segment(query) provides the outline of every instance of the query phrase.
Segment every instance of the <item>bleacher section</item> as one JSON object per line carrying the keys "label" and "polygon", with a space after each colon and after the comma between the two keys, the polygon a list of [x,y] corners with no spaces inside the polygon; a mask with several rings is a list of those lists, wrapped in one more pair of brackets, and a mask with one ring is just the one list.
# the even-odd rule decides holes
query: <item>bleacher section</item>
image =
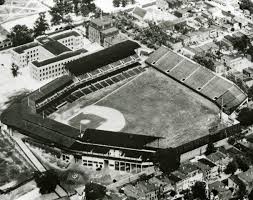
{"label": "bleacher section", "polygon": [[123,68],[121,68],[109,73],[104,74],[106,75],[96,77],[92,76],[94,78],[87,81],[73,84],[73,87],[69,88],[66,92],[66,90],[63,92],[58,92],[58,94],[55,99],[54,99],[49,102],[48,101],[40,107],[37,110],[39,114],[46,116],[51,114],[57,110],[58,110],[60,104],[64,105],[64,101],[65,102],[71,103],[84,96],[101,89],[107,87],[111,85],[135,76],[139,74],[144,71],[145,71],[145,69],[141,67],[139,63],[135,63]]}
{"label": "bleacher section", "polygon": [[174,52],[163,46],[151,54],[149,58],[146,61],[146,63],[158,70],[166,74],[172,78],[183,84],[213,101],[219,106],[223,106],[225,112],[230,113],[232,112],[241,104],[247,99],[247,95],[236,85],[228,80],[215,74],[215,73],[183,56]]}
{"label": "bleacher section", "polygon": [[[121,60],[125,60],[125,62],[128,62],[132,60],[138,59],[135,54],[136,54],[135,50],[139,48],[141,46],[137,43],[129,40],[113,45],[112,46],[97,52],[85,56],[81,58],[71,62],[66,65],[66,69],[72,74],[76,76],[81,76],[86,73],[93,72],[98,69],[109,64],[110,64],[111,67],[117,67],[122,64],[123,64]],[[129,58],[132,57],[131,59]]]}

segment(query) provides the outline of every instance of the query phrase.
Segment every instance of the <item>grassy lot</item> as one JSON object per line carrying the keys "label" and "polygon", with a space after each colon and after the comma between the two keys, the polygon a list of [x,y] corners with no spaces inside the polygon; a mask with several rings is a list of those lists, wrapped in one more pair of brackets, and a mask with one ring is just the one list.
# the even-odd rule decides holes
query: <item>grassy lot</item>
{"label": "grassy lot", "polygon": [[126,132],[140,134],[148,134],[170,138],[168,141],[168,146],[173,146],[195,139],[208,133],[208,129],[218,116],[218,108],[212,103],[194,92],[162,74],[152,69],[150,69],[141,76],[111,95],[99,101],[96,105],[107,106],[116,109],[123,113],[127,122],[126,127],[121,131]]}
{"label": "grassy lot", "polygon": [[17,184],[26,180],[32,176],[33,169],[27,162],[19,153],[12,143],[11,144],[0,132],[0,186],[3,190],[4,189],[9,187],[5,185],[8,184],[10,185],[8,186],[12,186]]}

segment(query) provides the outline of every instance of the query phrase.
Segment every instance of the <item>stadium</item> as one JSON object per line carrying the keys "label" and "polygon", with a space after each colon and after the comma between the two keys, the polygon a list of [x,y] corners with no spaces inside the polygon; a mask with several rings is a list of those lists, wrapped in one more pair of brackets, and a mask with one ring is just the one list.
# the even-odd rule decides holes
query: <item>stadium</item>
{"label": "stadium", "polygon": [[[13,104],[1,114],[2,131],[12,134],[19,132],[38,141],[62,150],[62,159],[69,163],[70,158],[81,159],[84,166],[95,167],[108,167],[116,170],[134,172],[138,172],[152,165],[150,158],[158,148],[180,147],[179,154],[187,150],[181,146],[188,145],[187,151],[207,143],[209,139],[210,129],[219,118],[220,108],[229,114],[246,101],[247,97],[237,86],[207,70],[203,67],[163,47],[151,54],[145,63],[141,62],[139,55],[140,45],[132,41],[125,41],[68,63],[65,66],[68,74],[54,80],[48,84],[31,93],[26,97]],[[199,139],[202,141],[192,145],[188,143]],[[217,139],[224,139],[223,135]],[[229,125],[234,126],[233,121]]]}

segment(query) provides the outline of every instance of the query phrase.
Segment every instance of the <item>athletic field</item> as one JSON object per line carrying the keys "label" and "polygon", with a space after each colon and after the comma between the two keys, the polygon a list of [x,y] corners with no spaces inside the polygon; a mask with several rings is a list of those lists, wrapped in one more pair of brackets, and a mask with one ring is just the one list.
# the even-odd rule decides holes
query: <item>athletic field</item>
{"label": "athletic field", "polygon": [[102,90],[90,95],[90,99],[80,99],[75,106],[75,110],[70,106],[58,113],[63,114],[72,110],[72,115],[61,121],[77,128],[94,128],[112,131],[120,131],[129,133],[155,135],[169,138],[166,146],[176,146],[202,136],[208,134],[208,130],[218,118],[218,107],[208,100],[199,95],[168,77],[155,70],[150,68],[145,72],[124,84],[114,89],[106,88],[107,92]]}

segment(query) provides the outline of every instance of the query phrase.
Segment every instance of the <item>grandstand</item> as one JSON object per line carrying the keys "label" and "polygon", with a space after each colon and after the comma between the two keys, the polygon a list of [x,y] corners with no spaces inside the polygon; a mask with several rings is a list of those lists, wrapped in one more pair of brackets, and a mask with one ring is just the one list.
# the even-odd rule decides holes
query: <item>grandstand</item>
{"label": "grandstand", "polygon": [[[54,80],[46,85],[31,93],[28,96],[13,104],[1,114],[1,123],[5,131],[11,134],[16,130],[39,141],[65,150],[69,152],[76,153],[82,151],[83,159],[91,159],[90,162],[98,157],[111,161],[110,167],[118,169],[119,159],[124,171],[129,164],[129,170],[134,171],[136,167],[140,170],[151,165],[147,158],[147,154],[152,155],[154,150],[145,148],[146,144],[155,140],[160,137],[129,134],[127,133],[116,133],[108,131],[90,130],[80,130],[46,117],[53,113],[63,106],[72,103],[78,99],[115,84],[126,81],[145,71],[145,69],[140,65],[138,56],[135,51],[140,45],[131,41],[124,41],[126,42],[95,53],[98,57],[91,54],[77,61],[79,64],[78,68],[74,67],[76,62],[71,63],[67,66],[72,75],[65,75]],[[117,156],[108,154],[112,149],[119,152]],[[95,58],[103,60],[103,62],[96,62]],[[120,56],[115,56],[116,52],[121,52]],[[125,139],[122,145],[122,138]],[[115,55],[110,54],[114,52]]]}
{"label": "grandstand", "polygon": [[247,96],[238,86],[226,79],[222,77],[217,75],[211,71],[204,67],[183,56],[176,53],[163,46],[157,50],[153,53],[150,56],[146,61],[147,64],[153,67],[163,73],[183,84],[214,102],[220,107],[228,114],[232,113],[235,109],[246,101],[247,101]]}

